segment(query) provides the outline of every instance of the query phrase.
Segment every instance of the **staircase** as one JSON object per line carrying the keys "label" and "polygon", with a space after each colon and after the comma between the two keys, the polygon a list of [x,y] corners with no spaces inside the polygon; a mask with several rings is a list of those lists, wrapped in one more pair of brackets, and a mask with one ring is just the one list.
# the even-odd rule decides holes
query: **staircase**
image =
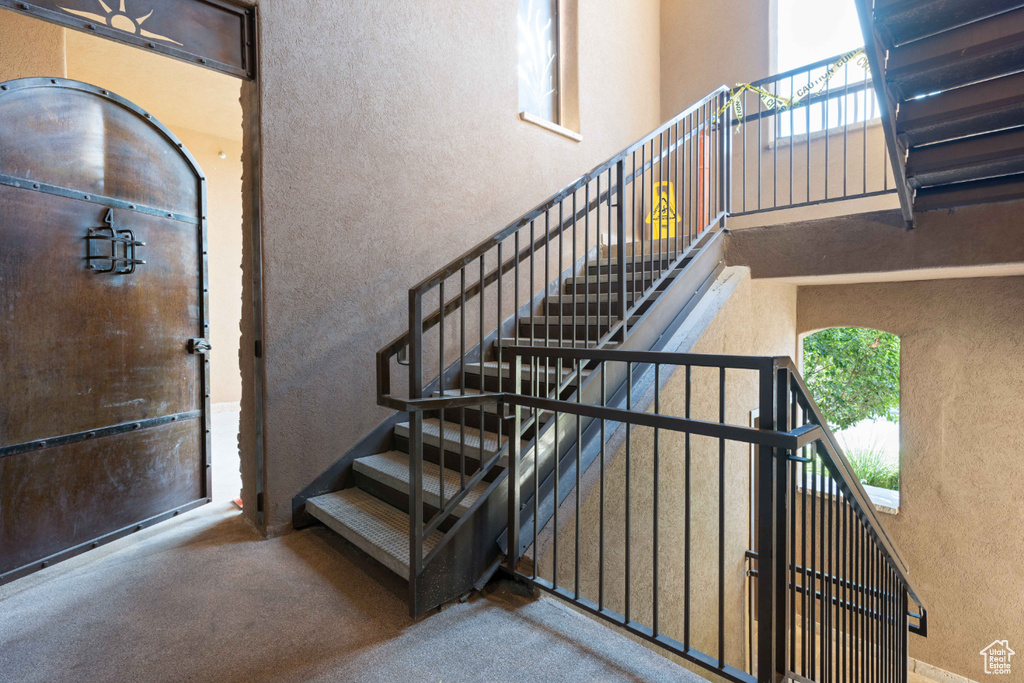
{"label": "staircase", "polygon": [[883,108],[883,120],[906,219],[912,223],[914,212],[943,209],[1015,199],[1024,195],[1024,2],[997,0],[857,0],[869,58]]}
{"label": "staircase", "polygon": [[[907,633],[927,633],[926,612],[866,495],[790,359],[665,353],[669,341],[723,272],[733,164],[730,92],[722,87],[423,280],[409,290],[408,330],[377,353],[377,403],[396,412],[293,499],[294,526],[323,523],[408,582],[410,613],[414,618],[486,584],[499,569],[665,650],[736,683],[798,678],[820,681],[841,664],[854,681],[884,668],[895,676],[908,660]],[[660,462],[659,434],[685,435],[686,446],[667,456],[678,466],[685,451],[686,530],[684,548],[685,605],[674,586],[669,597],[687,616],[681,640],[658,628],[658,466],[649,491],[654,510],[641,513],[654,530],[653,618],[631,613],[631,435],[653,430],[653,462]],[[724,644],[726,592],[725,531],[727,506],[737,505],[737,491],[726,492],[726,441],[758,453],[747,504],[757,538],[746,553],[758,597],[749,632],[757,634],[756,656],[741,668]],[[580,583],[581,522],[575,517],[575,586],[558,581],[558,512],[571,494],[582,511],[583,474],[600,476],[599,534],[599,590],[588,598]],[[625,560],[625,602],[621,612],[604,601],[606,447],[624,434],[625,548],[613,551]],[[718,493],[716,540],[690,548],[690,436],[718,445],[713,480],[699,490]],[[690,568],[697,559],[707,565],[717,563],[717,603],[717,649],[698,650],[690,640]],[[800,528],[822,542],[797,567],[794,556],[797,498],[827,501],[843,524],[835,544],[822,517]],[[760,427],[730,424],[724,418],[729,377],[756,372]],[[798,594],[812,605],[804,632],[825,628],[846,640],[835,647],[823,638],[819,658],[797,663],[793,606]],[[716,371],[719,420],[690,419],[692,368]],[[661,414],[662,379],[685,377],[685,417]],[[541,534],[552,532],[553,576],[539,575]],[[861,662],[849,662],[842,653],[860,642]],[[653,395],[653,412],[634,403],[634,395]],[[391,381],[400,373],[405,392]]]}
{"label": "staircase", "polygon": [[[411,422],[405,421],[392,427],[394,449],[353,459],[354,486],[308,498],[305,502],[306,512],[403,578],[410,577],[410,518],[409,514]],[[469,363],[457,372],[455,388],[431,392],[438,399],[481,396],[511,385],[511,363],[498,360],[501,348],[532,342],[555,347],[596,348],[618,319],[617,275],[609,274],[609,259],[594,258],[563,282],[560,291],[546,296],[539,314],[520,317],[513,336],[494,340],[486,351],[484,361]],[[507,468],[507,434],[503,434],[499,423],[510,414],[507,407],[491,402],[480,407],[431,411],[421,424],[424,458],[420,490],[429,515],[434,515],[464,486],[467,478],[482,471],[489,459],[497,458],[497,466],[470,488],[439,527],[423,538],[423,550],[429,554],[458,522],[473,511],[473,507]],[[641,255],[628,252],[627,278],[650,297],[631,310],[630,322],[636,326],[694,261],[694,251],[680,259],[678,253],[649,242]],[[527,366],[520,375],[524,385],[540,384],[539,394],[573,399],[581,382],[590,378],[590,370],[576,374],[553,367],[542,368],[535,376]],[[541,410],[537,425],[527,426],[519,452],[528,455],[537,434],[545,432],[553,415]],[[707,286],[706,274],[689,293],[691,299]],[[703,253],[713,259],[716,273],[721,254],[712,250]],[[607,340],[603,348],[617,348],[619,343]],[[523,482],[532,481],[532,472],[523,477]],[[698,243],[705,248],[709,239]]]}

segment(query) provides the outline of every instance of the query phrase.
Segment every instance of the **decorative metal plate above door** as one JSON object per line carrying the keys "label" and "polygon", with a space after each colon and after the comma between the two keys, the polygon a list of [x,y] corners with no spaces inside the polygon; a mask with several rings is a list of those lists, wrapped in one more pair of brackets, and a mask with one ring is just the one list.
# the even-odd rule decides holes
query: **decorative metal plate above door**
{"label": "decorative metal plate above door", "polygon": [[0,6],[75,29],[99,35],[227,73],[245,79],[254,79],[255,61],[255,27],[253,9],[220,0],[33,0],[26,2],[19,0],[0,0]]}

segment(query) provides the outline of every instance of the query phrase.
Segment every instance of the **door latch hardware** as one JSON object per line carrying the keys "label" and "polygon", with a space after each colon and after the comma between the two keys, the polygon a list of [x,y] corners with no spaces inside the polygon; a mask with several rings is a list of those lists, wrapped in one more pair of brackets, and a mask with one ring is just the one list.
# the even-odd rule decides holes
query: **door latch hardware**
{"label": "door latch hardware", "polygon": [[[134,274],[137,265],[142,265],[147,262],[136,258],[136,247],[145,246],[145,242],[137,241],[133,231],[128,229],[120,230],[115,227],[113,209],[109,209],[104,220],[105,226],[89,229],[86,237],[87,245],[86,269],[98,273],[106,273],[118,275]],[[109,244],[109,251],[105,253],[104,245]]]}
{"label": "door latch hardware", "polygon": [[187,344],[188,353],[193,354],[202,354],[206,353],[212,349],[212,347],[208,340],[204,338],[190,338]]}

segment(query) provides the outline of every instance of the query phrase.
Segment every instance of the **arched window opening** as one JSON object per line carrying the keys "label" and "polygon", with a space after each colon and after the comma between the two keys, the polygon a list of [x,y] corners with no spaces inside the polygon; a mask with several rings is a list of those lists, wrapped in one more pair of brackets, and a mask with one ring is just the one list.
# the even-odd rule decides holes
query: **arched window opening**
{"label": "arched window opening", "polygon": [[860,328],[831,328],[807,335],[803,340],[803,375],[813,395],[861,482],[866,486],[893,491],[899,491],[900,442],[899,437],[900,403],[900,341],[897,336],[883,331]]}

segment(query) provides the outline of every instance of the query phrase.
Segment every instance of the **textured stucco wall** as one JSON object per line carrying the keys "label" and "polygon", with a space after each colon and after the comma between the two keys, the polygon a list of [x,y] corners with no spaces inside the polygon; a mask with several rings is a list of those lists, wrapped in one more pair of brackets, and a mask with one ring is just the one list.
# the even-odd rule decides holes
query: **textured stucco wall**
{"label": "textured stucco wall", "polygon": [[662,0],[661,5],[661,111],[663,119],[668,119],[691,105],[721,85],[733,86],[738,82],[748,82],[770,75],[774,64],[775,0],[719,0],[715,2],[700,0]]}
{"label": "textured stucco wall", "polygon": [[961,208],[953,212],[927,212],[918,214],[916,230],[907,230],[899,209],[735,231],[731,220],[727,256],[727,263],[749,267],[754,278],[783,278],[795,284],[846,284],[852,282],[937,279],[944,277],[968,278],[986,272],[990,275],[1020,275],[1024,266],[1024,240],[1020,239],[1019,215],[1024,202],[1010,202]]}
{"label": "textured stucco wall", "polygon": [[579,3],[579,99],[581,144],[518,120],[516,69],[516,3],[492,1],[480,2],[262,0],[259,5],[261,27],[263,184],[262,225],[265,254],[267,523],[271,534],[289,526],[292,497],[381,421],[388,412],[375,406],[374,351],[407,328],[407,291],[415,283],[657,125],[659,118],[659,0],[624,3],[606,0]]}
{"label": "textured stucco wall", "polygon": [[[746,269],[729,269],[676,336],[668,351],[750,355],[793,355],[796,343],[796,288],[791,285],[751,280]],[[713,657],[717,656],[719,489],[719,451],[717,439],[694,436],[691,442],[691,645]],[[682,642],[684,635],[685,553],[685,435],[663,431],[659,434],[659,629]],[[744,552],[748,549],[749,447],[728,441],[725,456],[725,577],[726,662],[744,669],[746,665]],[[631,486],[631,617],[651,626],[653,585],[653,430],[637,428],[632,433],[630,454]],[[625,597],[625,439],[620,432],[606,456],[605,513],[605,596],[608,607],[623,614]],[[598,600],[600,469],[596,462],[587,472],[582,490],[581,592],[587,599]],[[757,372],[731,371],[727,373],[726,422],[749,426],[750,411],[758,407]],[[558,545],[559,583],[568,588],[574,584],[576,504],[571,495],[560,508]],[[718,421],[718,370],[694,368],[692,376],[692,418]],[[685,373],[681,370],[663,377],[661,414],[685,416]],[[540,543],[541,575],[552,578],[554,542],[550,524]],[[651,392],[635,404],[653,411]]]}
{"label": "textured stucco wall", "polygon": [[979,651],[995,639],[1024,643],[1024,582],[1021,578],[1020,558],[1024,550],[1024,505],[1021,500],[1024,405],[1024,340],[1021,330],[1024,278],[1013,277],[811,287],[798,288],[798,328],[801,333],[834,326],[855,326],[885,330],[901,337],[901,497],[899,514],[882,519],[929,610],[929,638],[909,637],[912,657],[977,681],[984,677]]}
{"label": "textured stucco wall", "polygon": [[65,77],[67,73],[65,59],[65,30],[61,27],[0,9],[0,82],[19,78],[44,76],[51,77]]}

